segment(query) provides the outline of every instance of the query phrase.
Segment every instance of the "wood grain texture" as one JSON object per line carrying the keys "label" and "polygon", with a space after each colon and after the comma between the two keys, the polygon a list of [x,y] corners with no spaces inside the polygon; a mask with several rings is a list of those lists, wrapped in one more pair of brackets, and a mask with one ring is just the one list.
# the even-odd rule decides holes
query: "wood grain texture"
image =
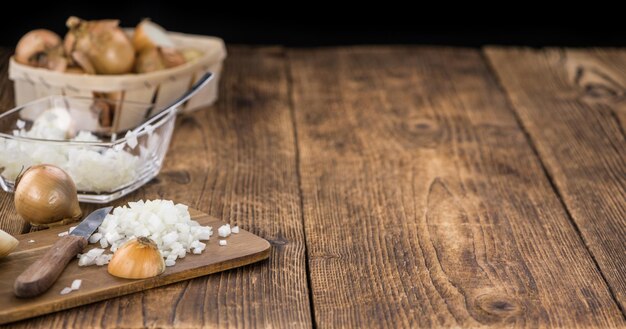
{"label": "wood grain texture", "polygon": [[[0,188],[0,228],[13,235],[27,232],[30,228],[30,225],[24,223],[16,213],[13,201],[13,195],[6,194]],[[9,59],[13,52],[13,49],[4,48],[0,47],[0,114],[14,107],[14,94],[13,83],[8,78]]]}
{"label": "wood grain texture", "polygon": [[486,53],[510,98],[514,108],[532,140],[565,204],[580,231],[587,246],[593,255],[620,305],[626,315],[626,142],[624,134],[626,123],[626,50],[574,50],[550,49],[540,50],[487,48]]}
{"label": "wood grain texture", "polygon": [[[48,250],[38,259],[33,262],[15,277],[16,272],[12,272],[10,277],[3,277],[8,282],[14,279],[13,291],[16,296],[21,297],[34,297],[40,295],[51,287],[56,281],[71,260],[75,260],[77,255],[87,246],[88,242],[87,238],[80,236],[68,235],[58,239],[53,245],[49,246]],[[15,256],[2,261],[5,264],[16,263],[12,260],[17,254]],[[19,235],[23,243],[27,243],[31,239],[23,240],[29,235]],[[2,266],[3,274],[9,273],[7,265]],[[49,233],[49,231],[44,231],[44,233]],[[17,261],[21,265],[22,261]]]}
{"label": "wood grain texture", "polygon": [[349,48],[290,51],[304,215],[315,321],[319,327],[444,327],[609,328],[624,327],[626,323],[607,286],[553,190],[525,136],[479,51],[466,49],[428,48],[358,48]]}
{"label": "wood grain texture", "polygon": [[[120,327],[133,328],[148,327],[171,328],[224,327],[275,327],[306,328],[312,326],[307,287],[304,238],[297,178],[294,134],[289,104],[285,55],[281,48],[263,48],[229,47],[220,88],[220,99],[216,105],[180,117],[162,170],[158,177],[138,191],[115,203],[115,205],[138,199],[166,198],[187,204],[222,220],[235,224],[270,241],[273,246],[269,260],[253,265],[60,312],[15,324],[16,328],[97,328]],[[0,202],[0,214],[12,214],[12,202]],[[83,211],[88,212],[98,207],[82,204]],[[7,194],[1,193],[0,200],[5,200]]]}
{"label": "wood grain texture", "polygon": [[[106,266],[79,267],[76,257],[66,266],[59,278],[48,291],[38,297],[30,298],[16,298],[12,292],[14,279],[29,266],[45,258],[47,252],[61,241],[69,241],[76,236],[57,237],[58,233],[69,229],[70,225],[18,236],[20,243],[17,250],[9,256],[0,260],[0,322],[0,324],[81,305],[172,283],[253,263],[268,258],[270,246],[268,242],[244,230],[227,238],[228,243],[227,247],[218,246],[217,228],[225,223],[198,211],[190,210],[193,219],[204,225],[213,226],[215,233],[214,237],[207,241],[205,250],[201,255],[190,254],[178,260],[175,266],[166,268],[165,272],[154,278],[135,280],[121,279],[109,275]],[[78,291],[63,295],[59,293],[63,288],[70,286],[74,279],[82,279],[83,283]]]}

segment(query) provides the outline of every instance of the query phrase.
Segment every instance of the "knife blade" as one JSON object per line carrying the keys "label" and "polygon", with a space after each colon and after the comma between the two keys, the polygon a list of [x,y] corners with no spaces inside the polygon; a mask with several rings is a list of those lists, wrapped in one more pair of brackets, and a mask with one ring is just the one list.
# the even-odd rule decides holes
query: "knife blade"
{"label": "knife blade", "polygon": [[101,224],[108,213],[112,210],[112,206],[101,208],[96,210],[87,216],[70,234],[71,235],[81,236],[87,239],[94,233]]}
{"label": "knife blade", "polygon": [[91,235],[101,224],[113,207],[105,207],[97,210],[88,215],[69,235],[64,236],[57,240],[43,256],[32,264],[17,277],[14,284],[14,294],[19,297],[33,297],[41,294],[50,288],[63,271],[71,259],[73,259],[88,243],[88,239]]}

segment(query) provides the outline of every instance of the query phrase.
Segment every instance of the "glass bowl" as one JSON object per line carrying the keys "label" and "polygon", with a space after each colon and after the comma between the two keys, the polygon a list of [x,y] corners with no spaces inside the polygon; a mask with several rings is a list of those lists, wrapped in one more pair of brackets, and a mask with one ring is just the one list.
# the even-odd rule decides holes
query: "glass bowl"
{"label": "glass bowl", "polygon": [[[105,117],[112,104],[107,104],[110,100],[63,96],[49,96],[12,109],[0,115],[0,185],[5,192],[13,192],[15,179],[21,171],[33,165],[44,163],[56,165],[66,171],[73,179],[77,186],[79,202],[107,203],[123,196],[137,189],[158,175],[168,148],[174,127],[177,108],[172,108],[161,112],[143,122],[140,126],[122,133],[115,133],[115,123],[108,122]],[[123,111],[133,111],[139,113],[150,113],[152,104],[125,101]]]}

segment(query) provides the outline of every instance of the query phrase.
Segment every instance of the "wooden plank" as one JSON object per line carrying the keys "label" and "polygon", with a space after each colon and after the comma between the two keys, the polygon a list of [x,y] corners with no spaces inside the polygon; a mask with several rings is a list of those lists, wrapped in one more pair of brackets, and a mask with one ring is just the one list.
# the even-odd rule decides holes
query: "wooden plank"
{"label": "wooden plank", "polygon": [[[296,167],[296,154],[288,94],[288,84],[283,50],[279,48],[257,48],[231,47],[220,87],[220,98],[216,105],[180,117],[161,173],[155,180],[116,204],[139,199],[167,198],[190,205],[215,217],[239,226],[270,241],[273,247],[268,261],[246,267],[142,292],[17,323],[18,328],[54,328],[159,327],[163,328],[182,327],[311,327],[311,321],[306,278],[305,250]],[[11,214],[8,203],[1,203],[0,214]],[[86,211],[94,207],[81,205]],[[0,193],[0,201],[7,196]]]}
{"label": "wooden plank", "polygon": [[[8,65],[9,59],[13,52],[13,49],[3,48],[0,47],[0,114],[14,107],[14,95],[13,82],[8,79]],[[0,228],[11,234],[18,234],[26,232],[30,227],[30,225],[24,224],[16,213],[11,195],[5,195],[0,188],[0,210],[8,209],[8,212],[0,211]]]}
{"label": "wooden plank", "polygon": [[[175,266],[166,268],[164,273],[154,278],[138,280],[127,280],[116,278],[108,274],[106,266],[78,267],[78,258],[70,262],[54,285],[42,295],[32,298],[16,298],[13,293],[13,282],[30,264],[39,259],[59,238],[57,234],[68,230],[71,225],[59,227],[17,236],[20,243],[15,251],[7,257],[0,260],[0,323],[6,323],[115,297],[230,269],[260,261],[268,257],[270,245],[267,241],[244,230],[227,238],[228,245],[223,247],[218,244],[217,228],[225,224],[219,220],[196,210],[190,209],[192,219],[205,226],[214,227],[214,236],[206,244],[206,250],[200,255],[191,254],[177,261]],[[69,286],[76,278],[83,281],[80,290],[64,295],[59,294],[62,289]],[[88,250],[96,246],[92,245]]]}
{"label": "wooden plank", "polygon": [[626,315],[626,143],[624,132],[626,121],[626,50],[605,49],[577,50],[547,49],[543,50],[488,48],[486,53],[511,100],[514,108],[543,161],[545,166],[584,240],[599,266],[622,310]]}
{"label": "wooden plank", "polygon": [[481,327],[624,327],[626,323],[593,261],[559,201],[497,84],[478,50],[441,48],[356,48],[297,50],[289,52],[292,72],[297,139],[299,147],[302,196],[313,305],[316,323],[321,327]]}

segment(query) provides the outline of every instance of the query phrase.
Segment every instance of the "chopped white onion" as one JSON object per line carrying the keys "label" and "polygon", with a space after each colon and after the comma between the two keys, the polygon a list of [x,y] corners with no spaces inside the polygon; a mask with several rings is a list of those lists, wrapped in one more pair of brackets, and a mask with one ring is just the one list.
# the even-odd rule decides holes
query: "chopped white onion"
{"label": "chopped white onion", "polygon": [[69,228],[69,232],[67,233],[72,233],[74,229],[76,229],[77,226],[74,226]]}
{"label": "chopped white onion", "polygon": [[27,242],[29,243],[34,243],[35,241],[36,240],[32,240],[32,239]]}
{"label": "chopped white onion", "polygon": [[97,232],[93,234],[92,234],[89,239],[89,243],[95,243],[99,241],[102,237],[102,234]]}
{"label": "chopped white onion", "polygon": [[82,254],[79,260],[78,265],[79,266],[90,266],[95,264],[95,260],[94,258],[83,255]]}
{"label": "chopped white onion", "polygon": [[72,292],[72,288],[68,287],[66,287],[62,289],[60,293],[61,295],[65,295],[71,292]]}
{"label": "chopped white onion", "polygon": [[219,240],[219,245],[221,246],[225,246],[227,245],[227,241],[225,240]]}
{"label": "chopped white onion", "polygon": [[[199,241],[209,239],[213,233],[210,226],[202,226],[197,222],[192,220],[186,205],[174,203],[168,200],[153,200],[149,201],[128,202],[128,206],[117,207],[106,217],[96,233],[92,237],[98,234],[100,244],[104,248],[110,244],[112,253],[125,242],[133,238],[143,236],[151,239],[156,243],[161,255],[165,258],[166,266],[174,266],[177,259],[185,257],[188,252],[199,254],[205,250],[206,244]],[[94,237],[92,244],[98,242]]]}
{"label": "chopped white onion", "polygon": [[82,283],[82,280],[78,279],[74,279],[70,287],[73,290],[78,290],[80,287]]}
{"label": "chopped white onion", "polygon": [[[106,249],[95,248],[90,250],[86,253],[79,255],[79,260],[78,265],[81,266],[90,266],[96,264],[100,266],[100,265],[104,265],[103,260],[107,258],[102,258],[102,256],[108,256],[103,254],[105,250]],[[100,263],[103,263],[101,264],[97,264],[98,262],[98,258],[101,258]]]}
{"label": "chopped white onion", "polygon": [[[44,163],[56,165],[65,171],[73,178],[78,190],[98,192],[114,190],[133,181],[142,164],[139,156],[133,155],[122,148],[117,150],[99,146],[67,145],[63,144],[53,145],[6,139],[0,139],[0,168],[4,168],[2,174],[6,179],[14,180],[22,170],[35,164]],[[51,140],[65,140],[74,135],[69,141],[90,142],[99,142],[98,136],[86,131],[80,131],[75,135],[68,111],[61,108],[54,108],[44,112],[34,120],[29,130],[24,129],[26,125],[25,121],[17,120],[17,129],[13,131],[13,136]],[[131,133],[126,143],[132,148],[138,144],[137,136]],[[153,135],[158,138],[158,133]]]}
{"label": "chopped white onion", "polygon": [[94,258],[103,254],[105,250],[103,249],[97,248],[95,248],[90,250],[85,254],[88,255]]}
{"label": "chopped white onion", "polygon": [[127,145],[132,149],[134,149],[138,144],[137,137],[133,130],[129,130],[126,134],[125,136]]}
{"label": "chopped white onion", "polygon": [[113,255],[111,254],[102,254],[104,255],[97,256],[95,259],[95,264],[98,266],[102,266],[109,263],[112,258]]}
{"label": "chopped white onion", "polygon": [[220,226],[218,229],[218,235],[221,237],[228,237],[231,233],[231,229],[229,224],[227,224]]}
{"label": "chopped white onion", "polygon": [[238,226],[233,226],[231,229],[231,233],[238,234],[240,231]]}
{"label": "chopped white onion", "polygon": [[60,237],[66,236],[70,233],[66,231],[62,232],[57,235]]}
{"label": "chopped white onion", "polygon": [[154,131],[154,126],[149,124],[144,128],[146,132],[150,135],[152,135]]}

